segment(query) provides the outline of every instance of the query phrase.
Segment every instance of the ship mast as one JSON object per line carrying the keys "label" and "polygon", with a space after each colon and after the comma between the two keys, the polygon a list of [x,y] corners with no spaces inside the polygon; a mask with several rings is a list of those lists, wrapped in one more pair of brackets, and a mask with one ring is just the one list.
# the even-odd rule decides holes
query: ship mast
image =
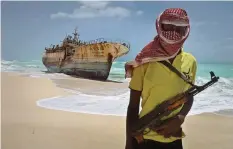
{"label": "ship mast", "polygon": [[79,34],[77,32],[77,28],[76,26],[75,30],[74,34],[73,32],[74,36],[73,40],[77,42],[79,41]]}

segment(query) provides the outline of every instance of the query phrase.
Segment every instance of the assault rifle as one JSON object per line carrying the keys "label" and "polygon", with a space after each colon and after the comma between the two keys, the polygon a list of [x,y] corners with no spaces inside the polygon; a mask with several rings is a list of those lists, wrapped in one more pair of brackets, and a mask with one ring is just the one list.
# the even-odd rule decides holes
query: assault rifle
{"label": "assault rifle", "polygon": [[[144,116],[140,118],[136,124],[132,126],[132,136],[136,138],[138,142],[139,142],[143,141],[143,137],[145,129],[148,128],[152,129],[158,127],[164,122],[164,121],[160,119],[170,114],[175,110],[179,108],[185,103],[187,102],[189,96],[194,96],[212,85],[218,81],[219,77],[216,77],[213,71],[210,72],[211,78],[211,80],[205,84],[201,86],[194,85],[189,89],[183,93],[177,95],[163,102],[157,106],[150,112]],[[166,122],[168,120],[167,118]]]}

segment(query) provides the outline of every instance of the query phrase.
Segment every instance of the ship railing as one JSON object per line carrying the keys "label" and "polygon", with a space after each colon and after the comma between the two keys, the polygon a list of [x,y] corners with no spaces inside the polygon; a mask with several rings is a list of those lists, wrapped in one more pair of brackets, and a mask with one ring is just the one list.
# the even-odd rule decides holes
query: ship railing
{"label": "ship railing", "polygon": [[56,51],[63,51],[64,49],[58,46],[54,47],[45,47],[45,51],[49,53],[52,53]]}
{"label": "ship railing", "polygon": [[126,41],[119,39],[114,40],[110,39],[102,38],[97,38],[99,39],[92,40],[88,42],[85,43],[89,44],[104,43],[116,43],[123,44],[121,45],[128,47],[126,48],[130,49],[130,43]]}
{"label": "ship railing", "polygon": [[[67,41],[65,42],[70,43],[82,46],[83,45],[93,44],[100,43],[111,43],[115,44],[113,43],[123,44],[121,45],[128,47],[126,48],[130,49],[130,43],[124,40],[120,39],[115,39],[115,40],[104,38],[99,38],[94,40],[88,41],[80,41],[80,39],[77,43],[75,40],[75,42],[71,40],[72,41]],[[52,46],[49,48],[45,47],[47,48],[45,48],[47,52],[48,51],[53,50]]]}

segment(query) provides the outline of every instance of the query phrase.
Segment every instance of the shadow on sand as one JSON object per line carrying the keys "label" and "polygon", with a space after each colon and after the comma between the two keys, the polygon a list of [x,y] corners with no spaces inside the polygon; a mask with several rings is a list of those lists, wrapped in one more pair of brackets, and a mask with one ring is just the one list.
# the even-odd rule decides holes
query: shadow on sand
{"label": "shadow on sand", "polygon": [[[90,80],[94,81],[105,82],[118,83],[124,83],[124,82],[111,80],[106,79],[108,80],[99,80],[91,78],[84,78],[73,75],[69,75],[67,76],[71,76],[71,77],[80,79],[85,80]],[[53,74],[53,72],[45,71],[41,71],[48,74]],[[60,73],[63,74],[65,73]],[[67,75],[66,73],[65,75]]]}

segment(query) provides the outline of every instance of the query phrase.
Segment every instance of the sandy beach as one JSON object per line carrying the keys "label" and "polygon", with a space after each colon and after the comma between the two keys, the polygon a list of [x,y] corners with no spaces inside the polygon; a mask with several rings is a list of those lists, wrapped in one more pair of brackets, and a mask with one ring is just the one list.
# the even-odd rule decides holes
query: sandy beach
{"label": "sandy beach", "polygon": [[[123,149],[125,144],[125,117],[115,116],[106,116],[86,114],[53,110],[42,108],[36,105],[37,101],[43,98],[47,98],[57,96],[67,96],[71,94],[56,86],[51,80],[44,78],[32,78],[24,76],[19,76],[14,73],[7,73],[1,72],[1,107],[1,114],[2,118],[1,137],[2,149],[89,149],[93,148],[98,149]],[[232,149],[233,143],[233,118],[224,116],[217,115],[210,113],[201,114],[193,116],[189,116],[186,120],[183,127],[186,134],[187,135],[183,141],[184,149]],[[82,90],[88,93],[91,88],[99,88],[104,85],[104,82],[86,81],[89,84],[82,86]],[[127,84],[123,83],[124,84],[110,82],[108,88],[113,90],[119,87],[127,87]],[[65,86],[71,86],[85,81],[76,79],[76,82],[60,80]]]}

